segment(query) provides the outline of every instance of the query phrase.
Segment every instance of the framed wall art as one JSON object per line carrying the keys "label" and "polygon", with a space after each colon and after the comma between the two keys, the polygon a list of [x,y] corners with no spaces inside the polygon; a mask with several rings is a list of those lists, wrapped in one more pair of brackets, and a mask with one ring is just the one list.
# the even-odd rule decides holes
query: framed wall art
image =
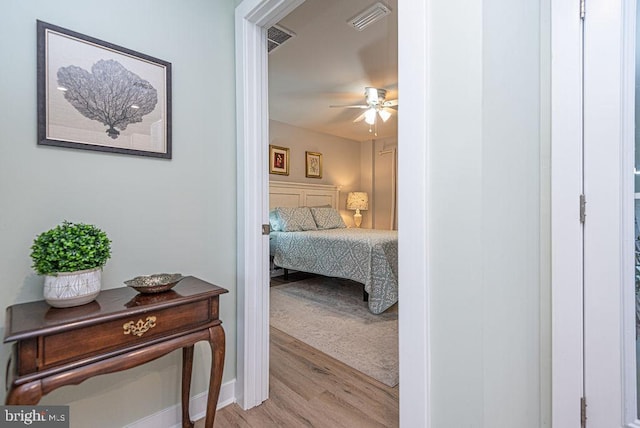
{"label": "framed wall art", "polygon": [[279,147],[280,146],[269,145],[269,174],[289,175],[289,148]]}
{"label": "framed wall art", "polygon": [[306,168],[306,177],[313,178],[322,178],[322,154],[315,152],[309,152],[305,152],[306,156],[305,164]]}
{"label": "framed wall art", "polygon": [[171,159],[171,63],[41,21],[37,21],[38,144]]}

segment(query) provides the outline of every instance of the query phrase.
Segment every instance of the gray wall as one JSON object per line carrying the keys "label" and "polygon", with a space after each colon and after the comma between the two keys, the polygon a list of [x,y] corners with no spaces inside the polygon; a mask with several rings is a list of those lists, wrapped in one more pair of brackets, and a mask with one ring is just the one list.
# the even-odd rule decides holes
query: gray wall
{"label": "gray wall", "polygon": [[[352,224],[353,212],[346,210],[346,198],[349,191],[359,191],[361,183],[360,156],[360,142],[321,133],[293,126],[274,120],[269,120],[269,138],[270,144],[290,149],[290,172],[289,176],[273,174],[269,174],[270,181],[283,181],[316,184],[330,184],[340,186],[340,196],[339,207],[342,211],[343,218],[348,225]],[[323,170],[321,179],[305,177],[305,151],[322,153]]]}
{"label": "gray wall", "polygon": [[[379,218],[377,221],[379,229],[389,229],[390,222],[391,178],[390,162],[387,158],[386,173],[375,192],[373,174],[376,169],[376,161],[382,170],[382,162],[378,152],[382,150],[397,147],[397,139],[371,140],[360,142],[333,136],[297,127],[279,121],[269,120],[270,144],[290,149],[290,172],[289,176],[269,174],[270,181],[282,181],[318,184],[332,184],[340,186],[340,198],[339,205],[343,219],[348,226],[353,226],[353,217],[354,211],[346,210],[346,198],[349,191],[368,191],[370,204],[368,211],[362,211],[362,228],[374,228],[373,220],[375,211]],[[323,179],[309,178],[305,177],[305,151],[320,152],[323,156]],[[377,196],[385,202],[376,205],[375,200]]]}
{"label": "gray wall", "polygon": [[[115,0],[107,3],[81,0],[5,0],[0,15],[0,50],[3,60],[0,69],[0,268],[2,283],[0,301],[3,306],[42,298],[42,279],[32,272],[29,255],[32,239],[39,233],[64,220],[93,223],[104,229],[112,240],[113,255],[103,272],[103,288],[123,287],[123,281],[137,275],[168,271],[192,274],[231,290],[221,298],[221,314],[227,334],[227,352],[223,382],[235,378],[235,244],[235,171],[235,117],[233,13],[236,1]],[[165,160],[40,146],[36,146],[36,18],[171,62],[173,67],[173,160]],[[122,426],[179,402],[179,352],[175,352],[148,365],[124,372],[95,378],[75,387],[63,388],[45,397],[43,403],[71,405],[71,427]],[[209,362],[209,349],[199,345],[196,350],[193,395],[204,391]]]}

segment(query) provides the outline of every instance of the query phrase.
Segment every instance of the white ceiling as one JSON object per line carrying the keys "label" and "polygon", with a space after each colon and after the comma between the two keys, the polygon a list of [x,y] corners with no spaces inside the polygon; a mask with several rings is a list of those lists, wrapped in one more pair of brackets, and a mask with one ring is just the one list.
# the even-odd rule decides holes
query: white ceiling
{"label": "white ceiling", "polygon": [[387,100],[397,99],[397,0],[383,0],[384,4],[391,8],[392,13],[361,31],[356,30],[348,24],[348,20],[374,4],[378,0],[307,0],[278,24],[297,34],[269,54],[269,106],[271,119],[319,132],[359,141],[397,136],[397,113],[386,122],[378,121],[377,138],[369,131],[369,127],[364,121],[352,123],[364,110],[329,108],[329,105],[344,105],[361,104],[365,102],[364,87],[371,86],[388,90]]}

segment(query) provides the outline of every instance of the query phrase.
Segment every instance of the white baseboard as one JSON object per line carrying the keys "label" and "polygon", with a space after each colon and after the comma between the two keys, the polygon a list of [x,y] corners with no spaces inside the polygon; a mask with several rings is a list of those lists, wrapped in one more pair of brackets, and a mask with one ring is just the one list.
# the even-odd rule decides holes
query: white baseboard
{"label": "white baseboard", "polygon": [[[181,406],[177,404],[128,425],[124,428],[179,428],[182,426],[181,419]],[[193,421],[201,419],[205,417],[208,392],[206,391],[191,398],[190,403],[190,414]],[[220,409],[229,405],[235,403],[235,383],[235,379],[221,385],[217,409]]]}

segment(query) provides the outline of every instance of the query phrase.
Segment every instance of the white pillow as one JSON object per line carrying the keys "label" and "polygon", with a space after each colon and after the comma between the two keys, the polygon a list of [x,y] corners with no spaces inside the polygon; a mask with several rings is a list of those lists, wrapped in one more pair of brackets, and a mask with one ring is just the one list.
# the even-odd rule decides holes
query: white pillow
{"label": "white pillow", "polygon": [[287,232],[313,230],[317,230],[317,227],[310,210],[308,207],[299,207],[293,208],[277,207],[276,212],[280,221],[280,224],[282,231]]}
{"label": "white pillow", "polygon": [[315,207],[310,208],[313,217],[318,229],[325,229],[346,228],[346,225],[338,211],[335,208]]}

